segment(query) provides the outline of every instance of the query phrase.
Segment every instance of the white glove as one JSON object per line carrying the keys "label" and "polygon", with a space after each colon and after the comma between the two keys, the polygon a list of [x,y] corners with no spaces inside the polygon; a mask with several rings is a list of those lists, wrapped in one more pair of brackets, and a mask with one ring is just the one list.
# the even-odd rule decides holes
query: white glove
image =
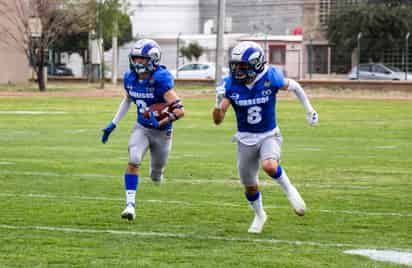
{"label": "white glove", "polygon": [[307,113],[307,120],[311,127],[315,126],[318,122],[318,113],[314,110],[311,112]]}
{"label": "white glove", "polygon": [[223,84],[217,87],[216,88],[216,105],[215,107],[219,109],[220,109],[220,106],[225,96],[225,85]]}

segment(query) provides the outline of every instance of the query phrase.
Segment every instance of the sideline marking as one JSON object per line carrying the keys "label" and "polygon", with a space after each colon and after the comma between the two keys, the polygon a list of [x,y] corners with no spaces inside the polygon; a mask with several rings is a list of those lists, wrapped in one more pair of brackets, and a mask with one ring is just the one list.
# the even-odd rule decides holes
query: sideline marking
{"label": "sideline marking", "polygon": [[406,252],[391,250],[386,250],[366,249],[356,249],[352,250],[347,250],[343,252],[347,254],[348,254],[364,256],[369,258],[373,260],[389,262],[406,265],[412,266],[412,252]]}

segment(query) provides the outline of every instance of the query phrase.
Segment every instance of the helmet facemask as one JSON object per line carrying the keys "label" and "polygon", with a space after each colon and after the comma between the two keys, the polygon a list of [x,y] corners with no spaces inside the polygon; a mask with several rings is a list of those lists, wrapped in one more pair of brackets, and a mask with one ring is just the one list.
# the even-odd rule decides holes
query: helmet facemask
{"label": "helmet facemask", "polygon": [[[136,42],[129,55],[129,61],[130,69],[134,71],[137,74],[141,74],[147,72],[153,72],[157,67],[160,63],[161,53],[160,48],[156,42],[152,40],[148,39],[143,39]],[[139,60],[136,63],[136,58],[145,59],[145,61]]]}
{"label": "helmet facemask", "polygon": [[[153,70],[153,68],[149,65],[150,59],[147,57],[131,55],[129,55],[129,59],[130,69],[134,71],[138,74],[141,74]],[[136,58],[139,58],[146,59],[146,63],[136,63]]]}
{"label": "helmet facemask", "polygon": [[254,70],[252,65],[247,62],[241,61],[230,61],[229,64],[230,71],[232,78],[233,78],[238,81],[244,82],[249,80],[253,80],[256,76],[257,74]]}

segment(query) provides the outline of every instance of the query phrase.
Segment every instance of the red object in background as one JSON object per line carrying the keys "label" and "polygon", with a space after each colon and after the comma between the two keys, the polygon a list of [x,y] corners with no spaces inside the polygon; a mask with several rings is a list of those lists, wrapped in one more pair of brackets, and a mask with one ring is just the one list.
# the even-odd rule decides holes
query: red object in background
{"label": "red object in background", "polygon": [[295,29],[294,27],[293,34],[294,35],[302,35],[303,31],[301,27],[296,27]]}

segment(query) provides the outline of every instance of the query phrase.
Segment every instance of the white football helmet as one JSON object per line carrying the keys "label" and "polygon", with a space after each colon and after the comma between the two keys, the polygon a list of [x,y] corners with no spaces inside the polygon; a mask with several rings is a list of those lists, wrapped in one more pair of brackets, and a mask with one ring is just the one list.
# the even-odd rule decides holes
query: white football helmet
{"label": "white football helmet", "polygon": [[[150,72],[156,69],[156,68],[160,63],[161,55],[161,51],[160,47],[154,40],[148,39],[141,39],[134,44],[130,51],[129,56],[130,69],[137,73]],[[138,57],[147,58],[148,60],[146,64],[135,64],[133,60],[134,57]]]}
{"label": "white football helmet", "polygon": [[233,48],[230,57],[229,65],[232,78],[239,81],[244,81],[254,79],[257,75],[263,71],[266,63],[265,58],[264,52],[261,46],[255,42],[247,41],[241,42]]}

